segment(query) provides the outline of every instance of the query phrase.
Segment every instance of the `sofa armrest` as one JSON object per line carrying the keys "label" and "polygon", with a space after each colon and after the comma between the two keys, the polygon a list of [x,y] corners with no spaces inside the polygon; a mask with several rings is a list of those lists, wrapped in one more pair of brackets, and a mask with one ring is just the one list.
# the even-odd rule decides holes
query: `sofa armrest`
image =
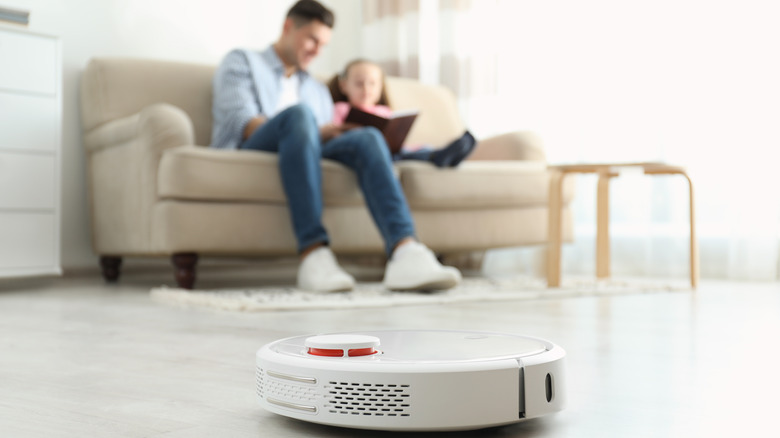
{"label": "sofa armrest", "polygon": [[142,148],[158,153],[165,149],[188,144],[194,144],[194,129],[191,119],[184,111],[177,107],[169,104],[161,103],[146,107],[136,114],[108,122],[84,134],[84,143],[88,153],[93,153],[127,143],[136,141],[140,141]]}
{"label": "sofa armrest", "polygon": [[479,141],[473,153],[469,156],[468,160],[516,160],[539,161],[546,161],[546,157],[541,139],[534,133],[527,131],[517,131],[487,138]]}
{"label": "sofa armrest", "polygon": [[90,187],[93,231],[93,247],[97,254],[145,254],[161,252],[159,240],[153,237],[152,222],[155,206],[159,200],[157,183],[160,161],[164,151],[171,148],[195,143],[193,125],[185,111],[169,104],[155,104],[146,107],[136,114],[107,122],[84,134],[84,143],[88,153],[88,179]]}

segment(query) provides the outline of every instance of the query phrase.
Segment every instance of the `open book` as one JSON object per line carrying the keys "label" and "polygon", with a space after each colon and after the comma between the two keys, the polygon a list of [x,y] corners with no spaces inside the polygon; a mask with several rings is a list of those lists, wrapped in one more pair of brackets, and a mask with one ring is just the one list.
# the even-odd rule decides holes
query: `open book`
{"label": "open book", "polygon": [[394,112],[392,116],[388,118],[372,114],[353,107],[352,106],[345,120],[346,123],[353,123],[368,126],[373,126],[380,130],[383,134],[391,152],[396,153],[400,151],[407,136],[415,120],[419,113],[417,110],[411,110]]}

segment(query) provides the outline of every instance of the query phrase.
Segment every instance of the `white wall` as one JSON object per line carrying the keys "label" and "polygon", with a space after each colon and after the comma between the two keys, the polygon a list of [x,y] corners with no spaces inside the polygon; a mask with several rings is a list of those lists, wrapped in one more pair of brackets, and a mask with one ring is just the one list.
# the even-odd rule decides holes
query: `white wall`
{"label": "white wall", "polygon": [[[202,63],[217,63],[225,52],[235,47],[264,48],[277,39],[286,11],[294,0],[4,0],[0,0],[1,6],[31,11],[29,30],[61,37],[63,50],[63,107],[62,256],[65,270],[96,267],[96,257],[91,250],[85,159],[81,138],[78,90],[81,72],[90,58],[97,56],[115,56],[140,57]],[[357,39],[349,36],[358,30],[361,10],[359,0],[322,1],[333,8],[338,19],[330,49],[326,50],[312,68],[316,72],[329,73],[337,70],[343,61],[358,53]]]}
{"label": "white wall", "polygon": [[311,70],[316,73],[329,75],[340,71],[347,62],[355,58],[363,56],[361,40],[360,40],[362,24],[362,0],[319,0],[333,11],[336,17],[334,29],[331,41],[329,45],[312,65]]}

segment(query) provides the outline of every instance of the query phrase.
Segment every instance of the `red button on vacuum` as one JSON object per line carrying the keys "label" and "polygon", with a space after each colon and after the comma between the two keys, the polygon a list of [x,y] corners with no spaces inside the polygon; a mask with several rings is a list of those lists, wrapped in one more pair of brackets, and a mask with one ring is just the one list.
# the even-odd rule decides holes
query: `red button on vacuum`
{"label": "red button on vacuum", "polygon": [[335,357],[344,357],[344,351],[339,349],[329,349],[313,348],[309,348],[307,353],[318,356]]}
{"label": "red button on vacuum", "polygon": [[361,356],[366,356],[375,354],[378,352],[373,348],[362,348],[358,349],[350,349],[348,353],[348,356],[352,357]]}
{"label": "red button on vacuum", "polygon": [[379,346],[379,339],[373,336],[357,335],[321,335],[306,339],[305,344],[308,354],[326,357],[352,357],[369,356],[378,353],[375,347]]}
{"label": "red button on vacuum", "polygon": [[[309,354],[318,356],[335,357],[344,357],[344,350],[340,349],[331,349],[313,348],[309,348],[308,351]],[[349,349],[347,354],[349,357],[366,356],[378,353],[374,348],[360,348],[358,349]]]}

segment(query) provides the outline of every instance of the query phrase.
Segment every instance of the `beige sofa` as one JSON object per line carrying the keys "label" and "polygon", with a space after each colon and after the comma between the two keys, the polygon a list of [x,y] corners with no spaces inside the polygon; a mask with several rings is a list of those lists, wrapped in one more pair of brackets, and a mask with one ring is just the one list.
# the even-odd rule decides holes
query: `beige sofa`
{"label": "beige sofa", "polygon": [[[82,75],[81,102],[84,144],[87,151],[94,251],[98,254],[106,281],[117,281],[122,257],[171,256],[180,287],[193,288],[198,256],[294,256],[296,247],[274,153],[209,149],[211,127],[211,80],[216,66],[133,59],[99,58],[91,60]],[[547,196],[549,180],[544,151],[538,138],[527,132],[517,132],[481,140],[473,156],[456,169],[440,169],[423,162],[401,162],[395,166],[412,211],[420,240],[442,255],[547,242]],[[364,204],[353,172],[336,162],[323,159],[324,222],[337,254],[382,254],[384,245]],[[396,109],[416,108],[422,111],[408,140],[441,146],[464,131],[452,93],[442,87],[428,86],[409,79],[387,78],[388,94]],[[570,219],[563,228],[570,234]]]}

